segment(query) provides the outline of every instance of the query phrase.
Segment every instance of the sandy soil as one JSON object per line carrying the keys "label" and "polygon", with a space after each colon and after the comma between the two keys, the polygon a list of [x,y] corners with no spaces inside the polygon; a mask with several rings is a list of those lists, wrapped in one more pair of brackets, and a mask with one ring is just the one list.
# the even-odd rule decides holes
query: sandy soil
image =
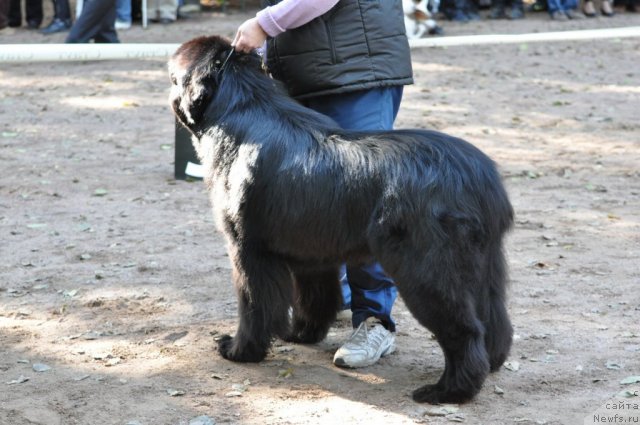
{"label": "sandy soil", "polygon": [[[507,245],[512,281],[509,306],[516,334],[509,366],[490,376],[474,402],[445,409],[411,402],[410,391],[438,377],[443,367],[442,353],[428,332],[415,322],[400,300],[394,310],[398,325],[398,351],[372,367],[351,372],[331,366],[332,354],[351,330],[347,320],[339,321],[324,343],[313,346],[291,345],[276,341],[271,354],[260,365],[233,364],[217,356],[214,339],[218,333],[234,333],[237,306],[230,282],[230,269],[222,238],[214,230],[203,183],[173,180],[173,119],[166,102],[169,84],[164,60],[0,65],[0,424],[184,424],[204,414],[219,424],[319,424],[360,423],[578,424],[620,391],[638,390],[640,384],[621,385],[623,379],[640,374],[640,39],[421,49],[414,51],[415,85],[409,87],[396,125],[436,129],[467,138],[498,161],[518,215]],[[180,42],[204,33],[230,34],[251,12],[225,15],[210,13],[169,26],[136,27],[120,34],[123,42]],[[480,22],[464,25],[444,23],[447,34],[508,33],[640,25],[640,16],[620,13],[616,18],[557,23],[538,13],[520,22]],[[62,42],[64,34],[47,38],[22,29],[2,43]]]}

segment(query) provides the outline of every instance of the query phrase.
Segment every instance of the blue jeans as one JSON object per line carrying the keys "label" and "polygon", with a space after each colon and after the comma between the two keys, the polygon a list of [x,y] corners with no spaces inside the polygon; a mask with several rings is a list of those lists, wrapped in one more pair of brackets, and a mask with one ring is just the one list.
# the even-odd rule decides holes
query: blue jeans
{"label": "blue jeans", "polygon": [[[397,115],[403,92],[403,86],[393,86],[340,94],[322,96],[303,100],[305,105],[332,118],[344,129],[357,130],[388,130],[393,128],[393,123]],[[352,321],[354,328],[369,317],[375,317],[380,320],[385,327],[391,331],[395,331],[395,323],[391,317],[391,310],[397,295],[397,290],[392,279],[386,276],[379,263],[376,262],[359,267],[348,267],[344,264],[340,271],[343,297],[345,305],[350,305],[352,312]]]}
{"label": "blue jeans", "polygon": [[116,20],[126,22],[132,23],[132,0],[116,0]]}
{"label": "blue jeans", "polygon": [[550,15],[557,11],[564,11],[576,9],[578,6],[578,0],[548,0],[548,11]]}

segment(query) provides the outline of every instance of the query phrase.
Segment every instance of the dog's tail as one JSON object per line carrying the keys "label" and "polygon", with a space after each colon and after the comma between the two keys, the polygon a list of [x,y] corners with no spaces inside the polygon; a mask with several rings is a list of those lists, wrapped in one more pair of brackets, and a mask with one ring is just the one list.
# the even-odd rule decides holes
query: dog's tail
{"label": "dog's tail", "polygon": [[[478,281],[475,289],[476,311],[485,328],[485,342],[492,371],[497,370],[506,360],[511,346],[513,330],[506,308],[506,295],[508,284],[508,269],[503,247],[505,235],[513,225],[514,211],[495,163],[481,151],[469,144],[453,139],[460,149],[451,153],[452,163],[457,165],[460,175],[464,176],[457,188],[464,196],[465,202],[449,199],[456,212],[452,213],[451,208],[438,217],[442,228],[449,229],[446,234],[457,239],[457,243],[472,260],[475,272],[470,278]],[[456,157],[462,153],[466,158]]]}
{"label": "dog's tail", "polygon": [[483,242],[480,247],[482,262],[480,266],[482,294],[477,298],[477,310],[485,327],[485,343],[489,356],[491,372],[499,369],[508,356],[512,341],[513,329],[506,308],[506,295],[508,284],[508,269],[503,247],[505,234],[509,231],[513,224],[514,212],[500,175],[494,163],[490,159],[486,158],[492,164],[484,169],[484,179],[483,196],[481,200],[483,221]]}

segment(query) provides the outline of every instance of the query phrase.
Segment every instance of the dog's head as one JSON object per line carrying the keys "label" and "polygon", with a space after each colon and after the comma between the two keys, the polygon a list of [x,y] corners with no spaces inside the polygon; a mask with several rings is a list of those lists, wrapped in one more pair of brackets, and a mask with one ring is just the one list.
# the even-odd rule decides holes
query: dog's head
{"label": "dog's head", "polygon": [[233,50],[228,40],[217,36],[207,36],[193,39],[181,45],[170,59],[169,64],[169,71],[172,85],[169,100],[174,113],[183,125],[195,133],[201,123],[206,109],[215,94],[219,81],[220,71],[223,66],[228,67],[225,61]]}

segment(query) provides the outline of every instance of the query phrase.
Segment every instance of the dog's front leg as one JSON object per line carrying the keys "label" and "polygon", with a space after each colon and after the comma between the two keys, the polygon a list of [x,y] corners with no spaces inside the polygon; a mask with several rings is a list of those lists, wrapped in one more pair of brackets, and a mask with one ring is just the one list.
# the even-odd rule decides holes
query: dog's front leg
{"label": "dog's front leg", "polygon": [[233,277],[238,297],[239,311],[239,323],[237,334],[233,337],[226,335],[220,338],[218,345],[218,350],[224,358],[239,362],[258,362],[264,359],[269,348],[272,336],[283,334],[288,327],[288,310],[291,303],[292,284],[291,279],[291,272],[285,263],[269,253],[259,252],[248,249],[231,249],[230,254],[234,270]]}
{"label": "dog's front leg", "polygon": [[316,343],[324,339],[331,325],[335,320],[337,313],[342,306],[343,301],[340,287],[338,266],[332,267],[319,268],[312,270],[294,270],[294,296],[292,324],[290,333],[282,336],[282,340],[299,343]]}

